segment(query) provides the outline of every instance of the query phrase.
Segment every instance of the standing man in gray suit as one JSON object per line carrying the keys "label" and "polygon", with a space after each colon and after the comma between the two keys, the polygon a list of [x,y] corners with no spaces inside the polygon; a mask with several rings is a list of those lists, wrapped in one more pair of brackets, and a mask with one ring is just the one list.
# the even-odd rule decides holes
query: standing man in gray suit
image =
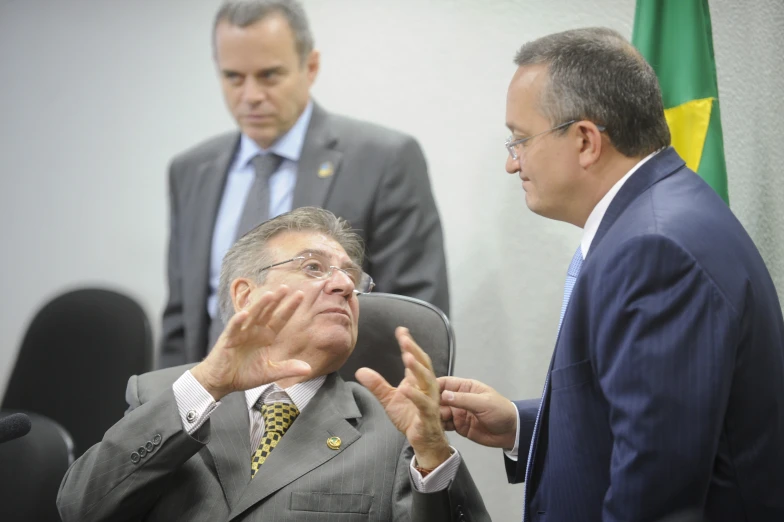
{"label": "standing man in gray suit", "polygon": [[200,364],[160,370],[130,379],[126,395],[130,408],[123,419],[108,430],[102,441],[88,450],[67,472],[58,495],[58,508],[65,522],[106,520],[187,521],[278,520],[474,521],[490,520],[475,486],[458,453],[450,447],[440,422],[438,385],[429,359],[403,328],[397,332],[407,375],[399,387],[393,388],[371,369],[359,369],[356,377],[372,391],[342,380],[337,373],[356,345],[359,308],[357,294],[372,289],[372,279],[362,271],[362,242],[345,221],[322,209],[306,206],[263,223],[239,240],[226,254],[220,278],[220,309],[227,326],[211,353]]}
{"label": "standing man in gray suit", "polygon": [[310,90],[319,70],[320,62],[303,8],[296,0],[225,0],[214,21],[214,55],[226,103],[240,130],[217,136],[177,156],[170,165],[170,231],[168,261],[169,296],[163,315],[161,351],[158,368],[202,360],[223,329],[217,306],[218,277],[223,255],[241,235],[268,218],[302,206],[323,207],[348,220],[366,243],[365,270],[374,277],[379,291],[407,295],[423,299],[449,313],[449,299],[441,223],[430,186],[425,159],[419,145],[411,136],[327,112],[310,98]]}

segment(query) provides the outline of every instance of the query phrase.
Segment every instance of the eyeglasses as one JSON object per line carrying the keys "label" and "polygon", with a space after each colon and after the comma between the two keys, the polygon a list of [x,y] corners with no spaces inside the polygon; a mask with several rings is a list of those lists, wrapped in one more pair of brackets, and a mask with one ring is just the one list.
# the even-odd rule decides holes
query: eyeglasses
{"label": "eyeglasses", "polygon": [[343,268],[331,265],[324,257],[311,253],[307,254],[269,265],[259,270],[259,274],[271,268],[289,263],[293,263],[296,270],[298,270],[309,277],[316,279],[323,280],[330,278],[335,270],[342,272],[352,281],[354,288],[353,292],[356,294],[362,294],[371,292],[375,285],[371,277],[359,268],[355,267],[351,267]]}
{"label": "eyeglasses", "polygon": [[[534,138],[554,131],[560,129],[565,128],[578,121],[579,120],[573,119],[547,130],[528,137],[515,140],[513,140],[511,135],[504,144],[513,160],[518,160],[521,155],[520,151],[522,150],[522,145],[530,140]],[[606,130],[605,126],[597,125],[598,130],[602,132]]]}

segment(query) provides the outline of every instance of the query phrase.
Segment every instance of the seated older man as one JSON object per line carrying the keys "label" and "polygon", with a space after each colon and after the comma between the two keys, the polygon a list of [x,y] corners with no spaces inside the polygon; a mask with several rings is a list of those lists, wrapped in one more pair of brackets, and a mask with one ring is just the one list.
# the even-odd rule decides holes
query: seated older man
{"label": "seated older man", "polygon": [[200,364],[157,371],[130,378],[126,395],[130,407],[126,415],[70,468],[61,485],[57,504],[64,521],[112,520],[187,521],[260,520],[489,520],[481,498],[459,455],[448,443],[440,422],[438,388],[429,359],[402,327],[397,332],[407,376],[395,389],[372,370],[360,369],[356,377],[372,391],[342,380],[337,373],[356,344],[359,309],[357,294],[371,290],[373,281],[362,270],[362,243],[345,222],[323,209],[301,208],[263,223],[240,239],[224,257],[220,281],[220,307],[226,328],[209,354]]}

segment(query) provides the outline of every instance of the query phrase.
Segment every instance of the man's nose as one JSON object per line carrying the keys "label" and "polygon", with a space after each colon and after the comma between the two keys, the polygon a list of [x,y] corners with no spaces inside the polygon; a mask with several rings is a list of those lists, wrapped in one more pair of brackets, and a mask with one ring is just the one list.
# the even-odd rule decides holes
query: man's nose
{"label": "man's nose", "polygon": [[505,166],[505,170],[510,174],[514,174],[520,171],[520,159],[515,159],[511,157],[508,153]]}
{"label": "man's nose", "polygon": [[348,296],[353,293],[355,286],[353,281],[346,272],[335,267],[331,267],[332,272],[327,278],[325,289],[328,293],[337,293]]}
{"label": "man's nose", "polygon": [[266,99],[266,91],[259,81],[254,78],[249,78],[245,83],[243,90],[243,101],[250,104],[258,104]]}

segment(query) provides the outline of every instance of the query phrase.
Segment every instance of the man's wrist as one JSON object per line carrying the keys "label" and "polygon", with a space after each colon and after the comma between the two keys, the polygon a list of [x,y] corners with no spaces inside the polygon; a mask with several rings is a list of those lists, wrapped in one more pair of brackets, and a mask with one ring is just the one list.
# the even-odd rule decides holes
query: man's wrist
{"label": "man's wrist", "polygon": [[437,468],[452,456],[452,450],[448,443],[445,440],[445,443],[436,447],[418,451],[415,447],[415,467],[421,473],[425,474]]}
{"label": "man's wrist", "polygon": [[214,386],[210,384],[209,379],[207,379],[203,366],[201,366],[205,363],[201,363],[190,370],[190,371],[193,376],[206,391],[213,397],[216,402],[220,401],[223,397],[229,393],[229,391]]}

